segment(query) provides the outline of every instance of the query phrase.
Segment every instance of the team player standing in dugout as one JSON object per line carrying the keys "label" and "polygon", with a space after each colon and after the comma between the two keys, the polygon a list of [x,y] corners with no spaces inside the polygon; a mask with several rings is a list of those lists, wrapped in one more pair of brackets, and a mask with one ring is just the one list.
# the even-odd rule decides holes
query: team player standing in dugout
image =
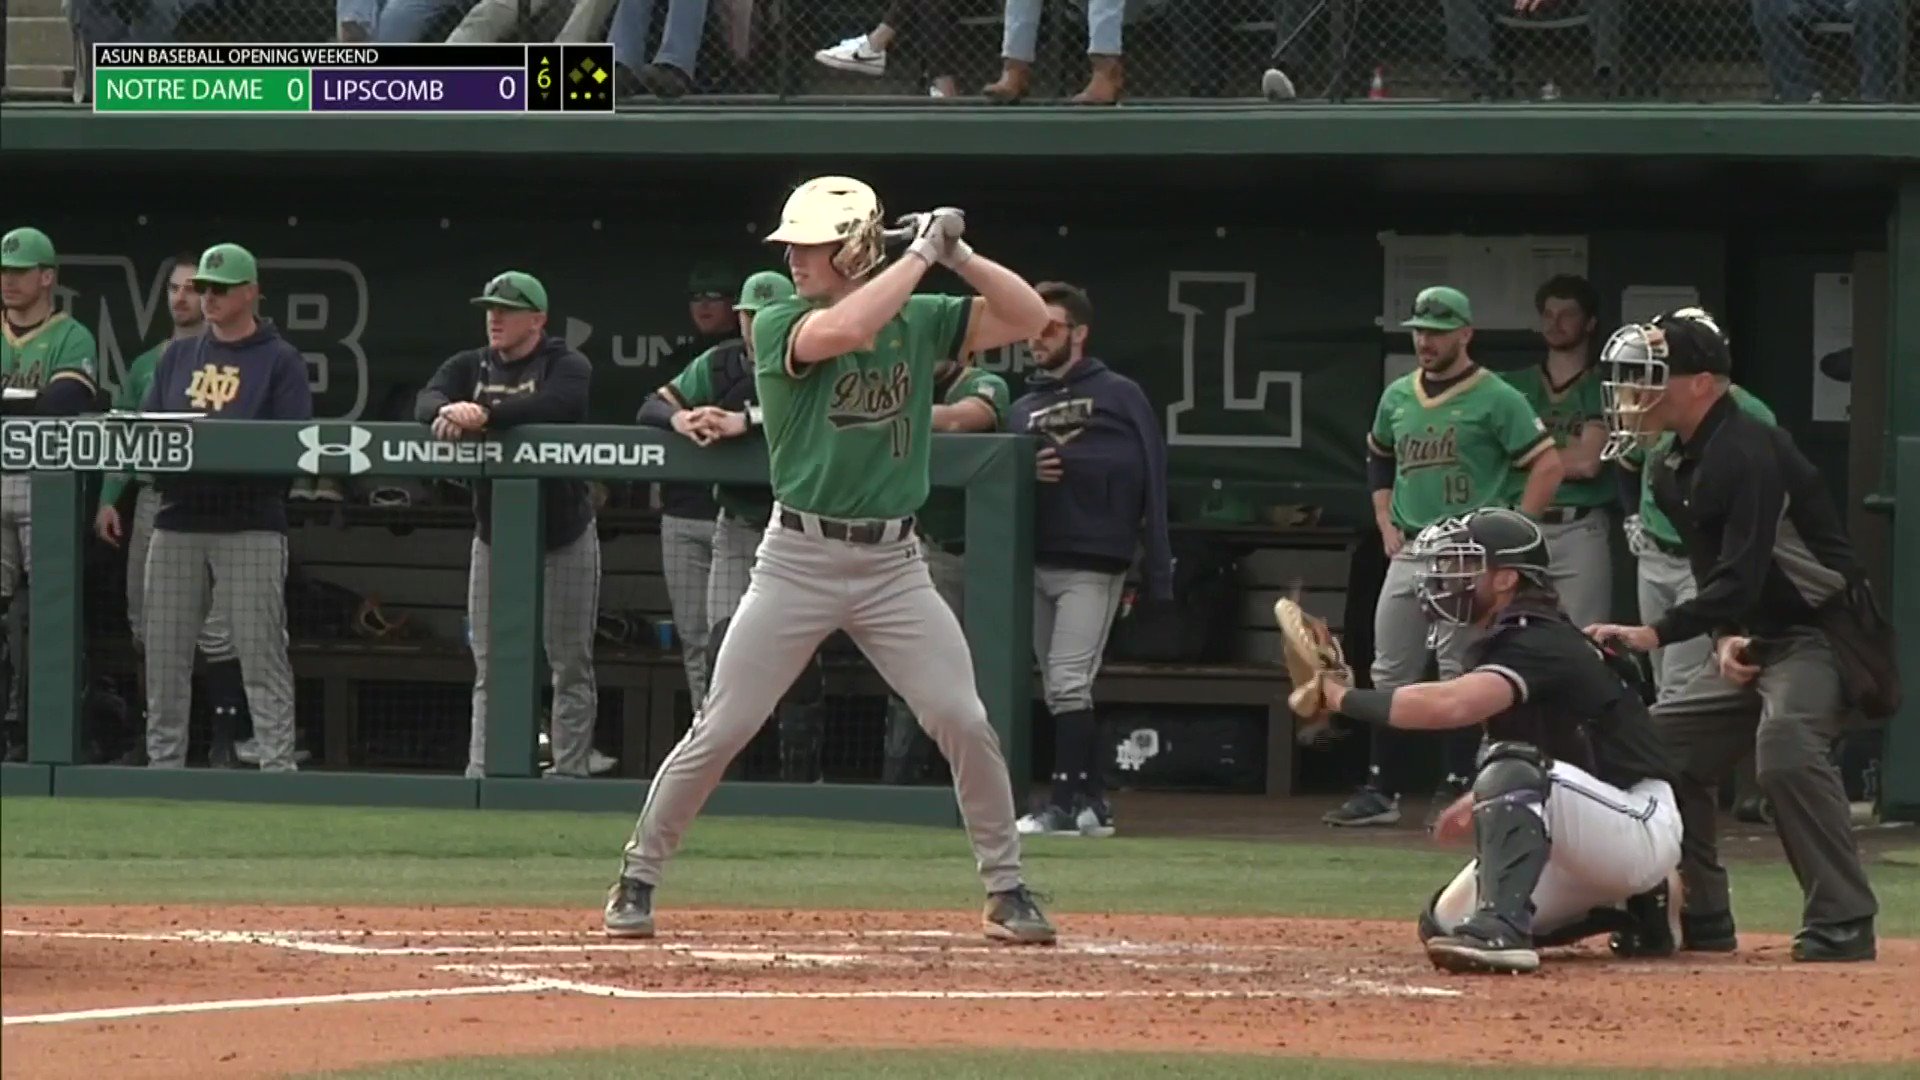
{"label": "team player standing in dugout", "polygon": [[1614,446],[1674,434],[1672,450],[1648,461],[1657,506],[1680,528],[1699,591],[1648,626],[1595,625],[1588,633],[1644,652],[1711,634],[1715,660],[1654,711],[1679,760],[1681,809],[1685,821],[1683,942],[1690,949],[1731,952],[1737,945],[1727,877],[1717,851],[1715,784],[1751,747],[1758,785],[1774,806],[1775,825],[1805,897],[1802,928],[1793,940],[1792,957],[1798,961],[1853,961],[1874,959],[1876,902],[1851,832],[1849,806],[1840,775],[1828,756],[1849,702],[1834,644],[1822,627],[1822,607],[1855,604],[1865,581],[1822,477],[1785,432],[1745,412],[1729,392],[1730,349],[1714,323],[1700,309],[1681,309],[1612,338],[1603,354],[1610,425],[1624,435]]}

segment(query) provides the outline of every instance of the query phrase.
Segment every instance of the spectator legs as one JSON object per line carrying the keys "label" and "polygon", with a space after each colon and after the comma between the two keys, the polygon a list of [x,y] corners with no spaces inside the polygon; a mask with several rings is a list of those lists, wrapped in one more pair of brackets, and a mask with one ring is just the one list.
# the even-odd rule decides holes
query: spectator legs
{"label": "spectator legs", "polygon": [[1903,37],[1902,17],[1898,0],[1855,0],[1851,5],[1830,4],[1830,8],[1839,8],[1838,15],[1846,15],[1849,7],[1853,24],[1853,48],[1859,71],[1859,93],[1862,100],[1872,102],[1892,101],[1899,73],[1899,51]]}
{"label": "spectator legs", "polygon": [[[522,36],[519,22],[520,0],[479,0],[467,13],[446,39],[450,43],[493,43],[513,40]],[[539,19],[555,0],[528,0],[528,15],[530,22]]]}
{"label": "spectator legs", "polygon": [[338,39],[344,43],[371,42],[380,18],[380,0],[336,0],[336,25]]}
{"label": "spectator legs", "polygon": [[1002,57],[1029,66],[1035,58],[1042,6],[1041,0],[1007,0],[1004,15]]}
{"label": "spectator legs", "polygon": [[1806,42],[1797,18],[1801,10],[1797,0],[1751,0],[1753,21],[1760,39],[1761,50],[1771,88],[1776,99],[1795,102],[1810,99],[1812,90]]}
{"label": "spectator legs", "polygon": [[404,43],[425,41],[434,25],[448,13],[462,9],[461,0],[388,0],[380,13],[374,37],[377,42]]}
{"label": "spectator legs", "polygon": [[1501,0],[1442,0],[1446,31],[1446,55],[1468,79],[1476,97],[1496,97],[1498,88],[1492,57],[1492,18],[1501,5]]}
{"label": "spectator legs", "polygon": [[695,74],[698,54],[707,18],[707,0],[669,0],[667,15],[659,50],[655,58],[655,65],[668,65],[690,78]]}
{"label": "spectator legs", "polygon": [[1618,78],[1620,70],[1621,47],[1625,32],[1627,0],[1587,0],[1588,27],[1592,43],[1592,52],[1595,74],[1605,83]]}

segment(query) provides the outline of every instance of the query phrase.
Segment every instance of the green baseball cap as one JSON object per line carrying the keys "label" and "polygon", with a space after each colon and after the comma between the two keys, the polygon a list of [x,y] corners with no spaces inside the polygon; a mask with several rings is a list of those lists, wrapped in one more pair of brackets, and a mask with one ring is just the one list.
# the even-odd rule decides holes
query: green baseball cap
{"label": "green baseball cap", "polygon": [[733,270],[721,263],[710,261],[697,264],[688,279],[688,295],[693,298],[733,299],[735,295],[734,289],[737,276]]}
{"label": "green baseball cap", "polygon": [[20,227],[8,232],[0,240],[0,268],[13,269],[29,269],[57,266],[57,257],[51,240],[40,230],[30,227]]}
{"label": "green baseball cap", "polygon": [[759,271],[748,277],[740,288],[739,299],[733,304],[736,311],[755,312],[773,303],[793,297],[796,292],[795,287],[787,277],[777,271]]}
{"label": "green baseball cap", "polygon": [[257,261],[248,250],[236,244],[224,243],[206,249],[200,260],[197,271],[191,280],[196,284],[207,283],[232,286],[257,282]]}
{"label": "green baseball cap", "polygon": [[545,312],[549,309],[547,293],[541,282],[530,274],[518,271],[506,271],[497,275],[488,282],[481,296],[472,298],[471,303],[482,306]]}
{"label": "green baseball cap", "polygon": [[1434,286],[1422,290],[1418,295],[1413,306],[1412,317],[1402,322],[1402,327],[1445,332],[1472,326],[1471,304],[1463,292],[1447,286]]}

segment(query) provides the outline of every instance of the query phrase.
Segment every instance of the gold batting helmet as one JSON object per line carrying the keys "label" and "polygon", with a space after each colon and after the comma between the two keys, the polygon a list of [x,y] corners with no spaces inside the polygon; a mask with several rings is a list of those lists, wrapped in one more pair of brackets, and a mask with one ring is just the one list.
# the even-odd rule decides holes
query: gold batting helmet
{"label": "gold batting helmet", "polygon": [[802,245],[839,244],[832,260],[835,269],[848,278],[860,278],[878,268],[885,258],[882,207],[873,188],[861,181],[844,175],[813,178],[798,187],[784,203],[779,227],[765,239],[769,242]]}

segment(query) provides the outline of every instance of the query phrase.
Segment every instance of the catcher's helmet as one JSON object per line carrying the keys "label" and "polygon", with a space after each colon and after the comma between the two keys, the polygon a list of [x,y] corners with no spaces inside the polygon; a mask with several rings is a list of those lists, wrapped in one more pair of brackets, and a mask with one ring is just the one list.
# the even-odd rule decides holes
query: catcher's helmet
{"label": "catcher's helmet", "polygon": [[1415,589],[1424,609],[1437,620],[1459,624],[1474,622],[1476,589],[1484,574],[1500,568],[1512,569],[1540,585],[1551,587],[1551,562],[1545,538],[1538,525],[1523,513],[1503,508],[1485,508],[1457,518],[1445,519],[1426,528],[1413,540],[1413,556],[1421,562],[1415,573]]}
{"label": "catcher's helmet", "polygon": [[783,208],[779,227],[765,239],[770,242],[798,245],[840,244],[833,258],[833,267],[848,278],[861,278],[875,269],[884,261],[883,210],[874,190],[862,181],[846,176],[825,176],[806,181],[789,196]]}
{"label": "catcher's helmet", "polygon": [[1609,426],[1609,439],[1602,452],[1602,460],[1616,460],[1634,446],[1649,443],[1658,433],[1646,426],[1649,413],[1665,394],[1669,372],[1688,374],[1704,372],[1726,374],[1731,368],[1727,337],[1709,312],[1697,307],[1685,307],[1656,317],[1649,323],[1624,325],[1610,336],[1600,352],[1604,409]]}

